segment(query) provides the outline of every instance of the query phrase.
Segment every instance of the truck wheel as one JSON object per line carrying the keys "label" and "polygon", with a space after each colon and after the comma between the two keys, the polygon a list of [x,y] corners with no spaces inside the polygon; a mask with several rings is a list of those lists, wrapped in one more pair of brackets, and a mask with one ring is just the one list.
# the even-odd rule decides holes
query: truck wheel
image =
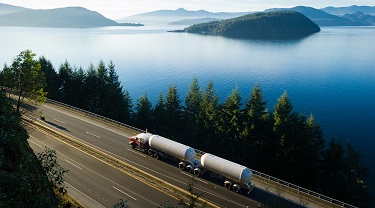
{"label": "truck wheel", "polygon": [[155,153],[154,156],[155,159],[159,160],[159,154]]}
{"label": "truck wheel", "polygon": [[153,157],[153,152],[150,150],[148,150],[148,155],[152,157]]}
{"label": "truck wheel", "polygon": [[131,146],[132,149],[135,149],[135,145],[133,143]]}
{"label": "truck wheel", "polygon": [[231,185],[229,183],[225,183],[224,186],[226,189],[230,190],[231,189]]}

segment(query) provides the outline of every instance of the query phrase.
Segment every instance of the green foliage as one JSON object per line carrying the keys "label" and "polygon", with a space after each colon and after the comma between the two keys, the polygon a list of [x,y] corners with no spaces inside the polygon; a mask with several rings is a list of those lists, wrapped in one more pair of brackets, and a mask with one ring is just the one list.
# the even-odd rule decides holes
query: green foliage
{"label": "green foliage", "polygon": [[0,207],[57,207],[57,200],[53,192],[53,190],[38,160],[28,145],[27,140],[28,136],[26,131],[20,123],[20,118],[18,114],[14,112],[8,98],[6,98],[4,93],[0,92]]}
{"label": "green foliage", "polygon": [[69,171],[65,169],[58,164],[57,159],[57,155],[56,151],[50,148],[46,147],[44,151],[38,154],[38,158],[41,163],[41,164],[44,169],[49,181],[50,181],[59,192],[63,194],[67,192],[66,188],[65,181],[63,178],[64,174],[68,172]]}
{"label": "green foliage", "polygon": [[281,39],[298,38],[306,36],[320,31],[320,27],[305,16],[297,12],[287,11],[278,11],[276,12],[262,12],[250,14],[235,18],[220,21],[213,21],[213,22],[197,24],[184,29],[185,32],[202,34],[213,35],[219,35],[228,37],[243,38],[272,39]]}
{"label": "green foliage", "polygon": [[152,104],[147,95],[147,94],[143,96],[142,96],[137,99],[137,103],[135,109],[135,111],[133,117],[133,121],[135,126],[137,126],[137,128],[143,129],[145,130],[151,128],[152,122],[152,115],[153,113]]}
{"label": "green foliage", "polygon": [[[325,141],[322,130],[315,120],[313,115],[307,116],[295,112],[291,101],[285,91],[281,96],[274,107],[273,112],[268,111],[262,90],[258,84],[254,85],[249,97],[243,106],[240,90],[236,88],[221,104],[211,81],[202,91],[195,76],[192,81],[189,92],[185,97],[185,106],[183,106],[176,85],[170,85],[165,98],[161,92],[154,107],[146,95],[139,97],[133,111],[132,100],[128,91],[123,90],[114,66],[112,62],[107,66],[101,60],[97,66],[91,65],[87,70],[72,68],[67,61],[60,66],[58,73],[54,74],[49,63],[45,58],[40,58],[42,69],[49,78],[47,82],[47,89],[51,90],[50,95],[56,96],[57,100],[112,118],[143,129],[148,129],[153,133],[161,135],[201,150],[233,161],[251,168],[344,201],[360,206],[365,205],[368,200],[368,190],[365,185],[365,180],[368,174],[367,169],[360,162],[360,156],[348,143],[344,146],[337,142],[332,142],[325,148]],[[0,141],[9,145],[14,141],[25,139],[26,132],[9,122],[0,125]],[[11,77],[11,67],[5,65],[0,77],[1,83],[6,86],[10,83],[7,78]],[[5,111],[2,104],[0,110],[0,120],[4,117],[10,121],[15,121],[19,119],[11,113]],[[0,168],[9,167],[15,169],[0,157]],[[16,145],[6,150],[11,154]]]}
{"label": "green foliage", "polygon": [[30,102],[34,102],[35,104],[42,103],[46,101],[46,94],[43,90],[45,83],[45,79],[43,71],[41,69],[41,65],[33,58],[37,55],[30,50],[25,50],[20,53],[13,61],[12,65],[9,67],[5,66],[2,72],[2,79],[7,81],[2,81],[2,84],[6,87],[10,88],[17,96],[17,103],[16,112],[18,113],[20,109],[20,106],[26,96],[27,96]]}
{"label": "green foliage", "polygon": [[120,202],[119,202],[111,207],[116,208],[125,208],[129,207],[126,203],[129,201],[127,200],[120,199]]}

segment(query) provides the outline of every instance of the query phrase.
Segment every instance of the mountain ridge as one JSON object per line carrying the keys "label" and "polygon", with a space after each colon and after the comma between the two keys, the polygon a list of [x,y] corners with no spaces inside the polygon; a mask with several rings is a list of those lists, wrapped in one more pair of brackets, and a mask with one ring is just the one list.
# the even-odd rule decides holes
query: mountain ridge
{"label": "mountain ridge", "polygon": [[333,15],[321,10],[312,7],[300,6],[296,6],[298,7],[286,8],[273,8],[265,10],[264,11],[264,12],[275,11],[295,11],[303,14],[310,19],[320,26],[363,26],[364,24],[359,22],[355,22],[351,20]]}
{"label": "mountain ridge", "polygon": [[142,25],[133,24],[127,23],[129,24],[121,24],[105,17],[96,11],[92,11],[82,7],[63,7],[65,8],[47,9],[27,9],[5,14],[0,15],[0,26],[8,26],[31,27],[41,27],[64,28],[89,28],[93,27],[116,26],[140,26]]}

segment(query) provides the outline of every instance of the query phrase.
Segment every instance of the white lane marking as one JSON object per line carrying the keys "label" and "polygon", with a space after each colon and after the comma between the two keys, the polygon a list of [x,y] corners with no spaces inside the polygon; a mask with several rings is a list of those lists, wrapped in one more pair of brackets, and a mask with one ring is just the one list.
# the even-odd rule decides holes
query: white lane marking
{"label": "white lane marking", "polygon": [[[52,107],[51,107],[44,105],[43,106],[43,107],[53,110],[60,113],[77,119],[93,125],[104,129],[113,133],[115,133],[119,135],[124,136],[126,138],[130,135],[126,134],[126,135],[121,132],[119,132],[109,129],[108,126],[110,127],[110,125],[106,126],[101,124],[97,124],[87,119],[81,118],[70,113],[63,112]],[[120,129],[119,131],[121,131]]]}
{"label": "white lane marking", "polygon": [[145,155],[134,150],[127,148],[127,150],[128,150],[139,155],[143,157],[147,157]]}
{"label": "white lane marking", "polygon": [[[147,167],[141,165],[128,159],[124,158],[109,151],[92,144],[76,137],[68,133],[64,132],[66,134],[70,136],[94,147],[116,157],[134,164],[145,169],[150,170],[150,171],[163,176],[170,179],[182,184],[187,185],[189,184],[183,182],[179,180],[151,169]],[[55,111],[66,115],[77,119],[88,123],[114,133],[127,137],[127,135],[108,129],[101,125],[99,125],[85,119],[80,118],[74,115],[60,111],[52,107],[49,107],[45,105],[42,106],[45,107]],[[227,198],[224,198],[211,192],[195,187],[196,189],[206,193],[210,195],[224,200],[240,206],[244,206]],[[142,198],[156,205],[156,207],[160,205],[155,203],[149,200],[142,196],[139,196]],[[219,205],[221,208],[222,206],[217,203],[213,202],[212,203]],[[60,129],[56,128],[54,128],[58,131],[62,131]],[[95,173],[95,172],[83,166],[85,168]],[[114,183],[114,182],[108,179],[106,180],[108,180]],[[137,195],[139,194],[134,193]]]}
{"label": "white lane marking", "polygon": [[[111,180],[100,174],[77,162],[76,163],[78,164],[89,171],[110,182],[123,189],[127,190],[129,192],[133,193],[133,194],[138,196],[143,199],[157,206],[161,205],[154,202],[147,198],[146,198],[140,194],[135,193],[137,192],[132,191],[121,185]],[[41,143],[48,147],[49,146],[45,144],[39,140],[34,137],[30,135],[30,137],[31,137]],[[71,159],[70,158],[60,152],[56,151],[58,154],[63,156],[69,159]],[[113,154],[112,152],[111,154]]]}
{"label": "white lane marking", "polygon": [[52,119],[61,123],[65,124],[66,123],[55,118]]}
{"label": "white lane marking", "polygon": [[70,184],[65,181],[63,182],[65,183],[71,188],[78,192],[80,194],[88,198],[89,200],[94,202],[101,207],[105,208],[105,206],[104,206],[98,202],[87,195],[76,188]]}
{"label": "white lane marking", "polygon": [[188,176],[193,178],[194,176],[194,180],[197,180],[202,182],[206,184],[209,184],[207,182],[192,175],[185,172],[180,171],[182,172],[181,173]]}
{"label": "white lane marking", "polygon": [[[36,143],[31,140],[29,140],[30,142],[38,146],[42,149],[44,148],[40,145]],[[31,135],[30,137],[32,137]]]}
{"label": "white lane marking", "polygon": [[65,161],[76,167],[80,169],[82,169],[82,168],[76,165],[72,162],[69,161],[65,159]]}
{"label": "white lane marking", "polygon": [[87,134],[94,136],[98,138],[102,138],[101,137],[86,131]]}
{"label": "white lane marking", "polygon": [[134,199],[134,200],[138,200],[137,199],[128,194],[117,188],[113,186],[113,188],[126,195]]}

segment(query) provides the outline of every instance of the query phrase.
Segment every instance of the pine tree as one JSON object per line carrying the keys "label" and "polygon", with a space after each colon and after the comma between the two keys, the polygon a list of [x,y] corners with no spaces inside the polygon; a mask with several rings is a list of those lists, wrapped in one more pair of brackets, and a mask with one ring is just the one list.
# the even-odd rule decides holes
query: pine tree
{"label": "pine tree", "polygon": [[222,156],[229,159],[237,159],[242,154],[237,150],[240,146],[240,135],[243,130],[242,111],[241,106],[242,106],[240,93],[237,87],[232,92],[226,99],[225,101],[219,108],[218,118],[216,122],[216,126],[218,133],[220,142],[219,147],[221,147]]}
{"label": "pine tree", "polygon": [[199,118],[200,104],[202,101],[202,92],[200,88],[198,82],[198,80],[195,76],[190,86],[190,89],[188,93],[185,98],[185,103],[186,105],[184,109],[183,115],[184,121],[187,125],[185,127],[185,140],[189,146],[190,145],[195,146],[195,143],[199,143],[196,139],[198,135],[199,129]]}
{"label": "pine tree", "polygon": [[243,118],[244,122],[244,129],[241,135],[243,142],[241,146],[242,157],[244,162],[251,167],[260,171],[268,172],[272,170],[274,166],[275,162],[275,154],[270,154],[270,152],[274,152],[277,150],[275,148],[276,144],[272,132],[273,121],[272,116],[268,111],[262,90],[260,88],[259,84],[255,84],[248,100],[245,106]]}
{"label": "pine tree", "polygon": [[48,98],[55,99],[59,98],[58,93],[58,86],[59,84],[58,75],[55,70],[50,60],[48,60],[43,56],[41,57],[40,57],[38,61],[41,66],[41,70],[42,70],[46,78],[46,84],[45,91],[48,92]]}
{"label": "pine tree", "polygon": [[166,135],[167,131],[166,122],[167,118],[166,113],[166,107],[162,92],[160,92],[157,102],[155,105],[153,113],[153,128],[156,134],[162,135]]}
{"label": "pine tree", "polygon": [[133,118],[135,128],[136,127],[145,130],[151,130],[152,132],[152,129],[150,129],[152,124],[152,112],[153,114],[152,104],[147,95],[147,94],[143,96],[142,96],[137,99],[137,103],[135,108],[135,112]]}
{"label": "pine tree", "polygon": [[182,121],[182,110],[181,101],[178,94],[176,85],[170,85],[168,89],[168,92],[166,96],[165,106],[167,119],[166,120],[166,126],[168,130],[169,134],[169,137],[174,140],[179,142],[183,142],[182,139],[183,132]]}
{"label": "pine tree", "polygon": [[200,129],[203,129],[199,132],[198,139],[200,140],[198,148],[208,152],[216,153],[217,142],[216,137],[215,130],[216,132],[215,124],[218,114],[218,104],[219,98],[216,94],[213,83],[210,81],[204,91],[202,96],[202,100],[200,104],[199,119],[199,123]]}

